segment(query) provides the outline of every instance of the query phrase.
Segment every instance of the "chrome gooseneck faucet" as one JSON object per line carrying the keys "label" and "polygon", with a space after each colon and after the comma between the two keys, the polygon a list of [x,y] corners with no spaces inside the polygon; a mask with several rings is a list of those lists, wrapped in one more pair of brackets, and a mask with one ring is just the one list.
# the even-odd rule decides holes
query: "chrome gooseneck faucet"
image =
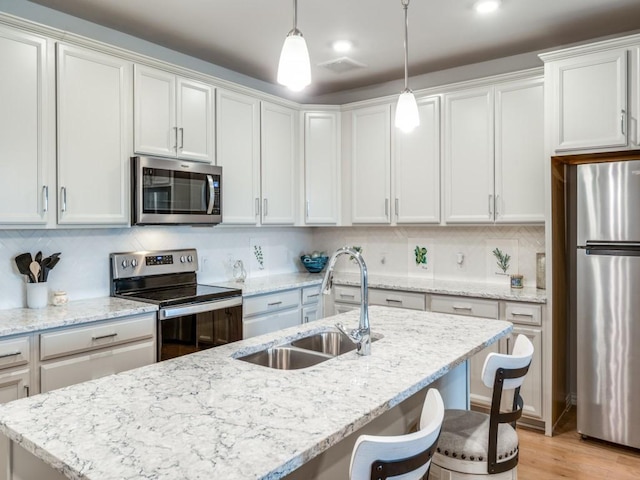
{"label": "chrome gooseneck faucet", "polygon": [[360,268],[361,294],[361,303],[359,327],[348,333],[341,323],[337,323],[336,327],[352,341],[356,344],[356,352],[360,355],[366,356],[371,354],[371,336],[369,319],[368,314],[368,276],[366,264],[360,252],[352,248],[346,247],[342,247],[333,254],[329,262],[328,267],[323,280],[321,290],[325,294],[330,294],[333,280],[333,272],[337,259],[340,255],[347,254],[357,261]]}

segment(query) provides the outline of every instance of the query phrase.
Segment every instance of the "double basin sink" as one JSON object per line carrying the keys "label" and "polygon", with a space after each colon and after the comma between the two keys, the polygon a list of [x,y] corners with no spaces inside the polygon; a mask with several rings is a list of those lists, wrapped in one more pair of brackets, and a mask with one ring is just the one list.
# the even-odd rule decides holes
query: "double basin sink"
{"label": "double basin sink", "polygon": [[[276,369],[291,370],[307,368],[356,349],[356,345],[344,335],[338,331],[331,330],[310,335],[293,341],[289,343],[272,347],[241,357],[237,357],[239,360]],[[379,338],[372,337],[372,342]]]}

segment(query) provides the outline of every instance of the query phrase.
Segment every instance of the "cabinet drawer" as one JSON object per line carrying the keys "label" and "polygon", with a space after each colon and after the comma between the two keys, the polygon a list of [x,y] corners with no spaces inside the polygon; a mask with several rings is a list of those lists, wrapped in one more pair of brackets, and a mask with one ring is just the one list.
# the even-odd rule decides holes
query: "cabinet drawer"
{"label": "cabinet drawer", "polygon": [[361,291],[360,287],[346,286],[334,286],[334,302],[361,304]]}
{"label": "cabinet drawer", "polygon": [[505,302],[505,306],[504,319],[511,322],[518,324],[534,325],[539,326],[541,325],[541,306],[539,305],[526,304],[515,302]]}
{"label": "cabinet drawer", "polygon": [[30,342],[28,337],[22,337],[18,338],[10,339],[0,341],[0,369],[3,369],[23,365],[29,363],[30,357]]}
{"label": "cabinet drawer", "polygon": [[245,317],[291,308],[298,307],[300,303],[300,289],[279,292],[271,294],[254,296],[243,299],[243,311]]}
{"label": "cabinet drawer", "polygon": [[498,302],[494,300],[489,300],[473,298],[436,295],[431,295],[431,311],[435,312],[487,318],[498,319],[499,313]]}
{"label": "cabinet drawer", "polygon": [[421,293],[411,292],[405,292],[377,289],[369,289],[369,303],[372,305],[380,305],[418,310],[422,311],[426,310],[426,295]]}
{"label": "cabinet drawer", "polygon": [[40,334],[40,359],[45,360],[65,355],[107,347],[146,338],[153,337],[156,329],[156,314],[150,314],[119,321],[105,323],[101,322],[90,326],[73,328],[50,333]]}
{"label": "cabinet drawer", "polygon": [[51,362],[41,365],[40,372],[41,393],[114,374],[154,363],[155,359],[155,343],[151,341],[139,343],[112,348]]}
{"label": "cabinet drawer", "polygon": [[316,303],[320,300],[321,295],[320,291],[322,286],[318,285],[316,286],[304,287],[302,290],[302,304],[305,305],[309,304]]}
{"label": "cabinet drawer", "polygon": [[297,325],[301,323],[300,311],[297,309],[286,311],[282,311],[269,315],[255,317],[243,321],[243,339],[245,339]]}

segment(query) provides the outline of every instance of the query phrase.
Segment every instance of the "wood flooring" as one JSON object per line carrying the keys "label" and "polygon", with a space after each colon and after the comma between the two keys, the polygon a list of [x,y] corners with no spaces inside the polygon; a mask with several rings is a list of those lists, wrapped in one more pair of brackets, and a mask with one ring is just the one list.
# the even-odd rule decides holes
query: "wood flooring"
{"label": "wood flooring", "polygon": [[544,480],[565,479],[588,480],[640,480],[640,450],[615,446],[608,443],[590,439],[582,440],[576,429],[576,416],[574,408],[562,420],[553,437],[547,437],[541,432],[519,427],[520,456],[518,468],[518,480]]}

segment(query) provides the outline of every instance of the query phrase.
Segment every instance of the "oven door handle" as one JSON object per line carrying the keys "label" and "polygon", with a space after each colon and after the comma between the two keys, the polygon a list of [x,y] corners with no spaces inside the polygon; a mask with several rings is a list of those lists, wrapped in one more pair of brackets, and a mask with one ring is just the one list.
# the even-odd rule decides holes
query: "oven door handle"
{"label": "oven door handle", "polygon": [[206,213],[209,215],[212,214],[213,209],[215,200],[215,192],[213,179],[212,175],[206,175],[208,184],[209,192],[209,199]]}
{"label": "oven door handle", "polygon": [[229,299],[219,300],[209,302],[164,308],[160,309],[158,313],[159,320],[161,320],[210,311],[213,311],[242,305],[242,296],[237,296]]}

